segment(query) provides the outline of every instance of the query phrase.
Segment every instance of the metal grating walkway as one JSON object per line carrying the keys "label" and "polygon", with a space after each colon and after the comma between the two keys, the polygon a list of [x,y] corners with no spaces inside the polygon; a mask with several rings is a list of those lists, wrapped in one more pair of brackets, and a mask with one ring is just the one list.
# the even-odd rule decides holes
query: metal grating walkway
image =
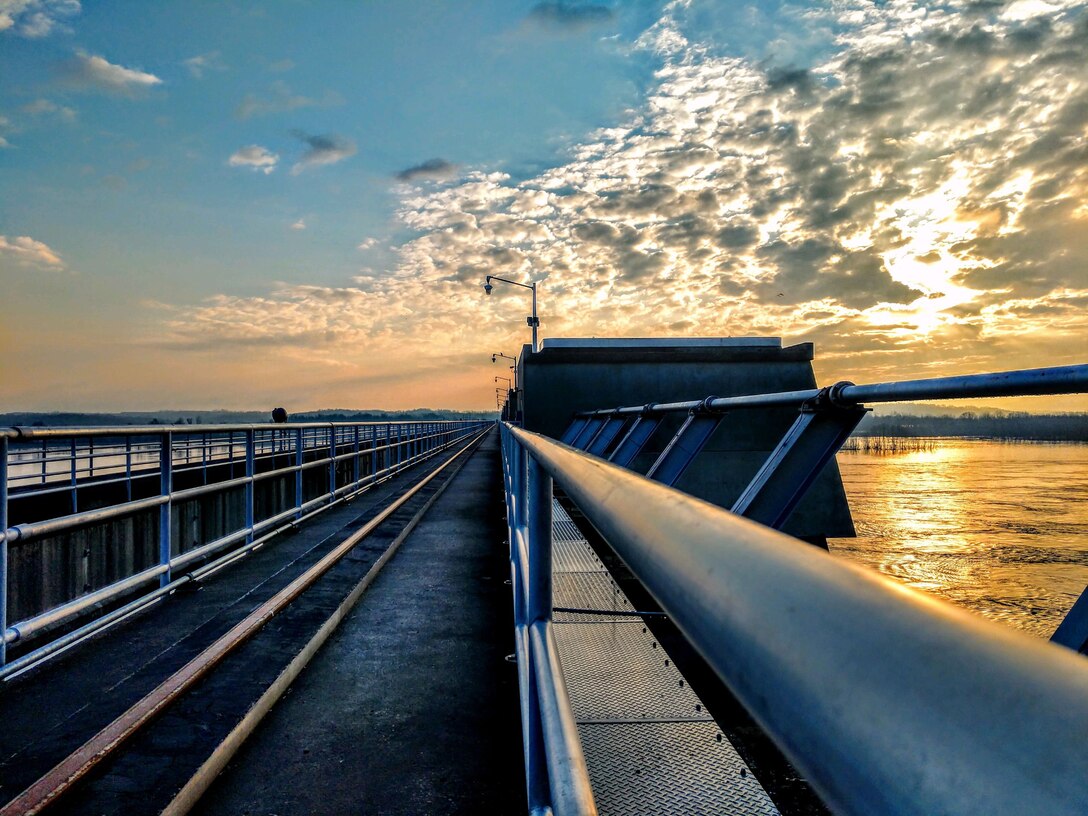
{"label": "metal grating walkway", "polygon": [[553,504],[553,564],[554,604],[559,607],[595,610],[592,614],[556,612],[554,632],[598,807],[602,816],[629,814],[734,814],[746,816],[777,816],[777,809],[747,766],[707,714],[702,703],[639,618],[610,615],[601,611],[631,612],[635,610],[557,500]]}

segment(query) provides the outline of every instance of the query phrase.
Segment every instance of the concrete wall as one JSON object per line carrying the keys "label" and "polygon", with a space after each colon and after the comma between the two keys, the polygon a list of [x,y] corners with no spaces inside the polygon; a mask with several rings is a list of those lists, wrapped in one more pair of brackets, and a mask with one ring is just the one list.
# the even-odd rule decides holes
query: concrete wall
{"label": "concrete wall", "polygon": [[[622,341],[580,340],[546,341],[538,354],[524,348],[518,369],[524,389],[524,427],[555,438],[561,437],[575,412],[616,407],[815,388],[816,384],[812,369],[813,345],[806,343],[783,348],[776,338],[712,338],[705,340]],[[794,409],[736,411],[729,414],[677,485],[679,489],[727,508],[731,506],[798,415]],[[832,460],[783,528],[793,535],[812,538],[854,536],[854,530],[837,466]],[[669,415],[633,464],[633,470],[645,473],[678,429],[685,416]]]}

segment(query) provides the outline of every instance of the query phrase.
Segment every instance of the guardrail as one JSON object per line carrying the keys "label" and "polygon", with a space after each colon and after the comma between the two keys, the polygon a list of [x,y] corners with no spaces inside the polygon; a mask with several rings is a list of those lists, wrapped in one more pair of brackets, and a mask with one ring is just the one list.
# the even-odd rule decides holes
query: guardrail
{"label": "guardrail", "polygon": [[[972,615],[762,525],[560,443],[506,424],[503,435],[518,623],[546,643],[551,614],[550,527],[544,524],[553,479],[646,587],[697,650],[837,814],[1088,813],[1088,756],[1082,746],[1088,727],[1088,662],[1072,652]],[[593,812],[580,751],[563,695],[562,673],[553,653],[526,652],[521,634],[518,649],[531,809],[543,806],[542,780],[551,780],[550,803],[557,814]]]}
{"label": "guardrail", "polygon": [[[1088,813],[1088,758],[1081,743],[1088,730],[1088,662],[1073,653],[1088,648],[1088,588],[1048,644],[957,609],[777,531],[868,409],[861,403],[1088,392],[1088,365],[1071,366],[860,386],[845,382],[821,389],[664,403],[578,412],[558,442],[505,423],[502,427],[516,615],[519,628],[549,633],[551,623],[550,502],[553,479],[629,567],[704,658],[837,814]],[[592,813],[582,754],[566,747],[574,727],[563,694],[562,670],[552,655],[525,654],[518,636],[530,808],[552,806],[556,813]],[[672,489],[727,415],[735,410],[796,407],[797,417],[729,511]],[[643,477],[627,469],[671,412],[688,415]]]}
{"label": "guardrail", "polygon": [[[450,447],[490,423],[482,420],[397,423],[314,423],[226,426],[157,426],[97,428],[0,428],[0,634],[0,678],[6,677],[96,631],[134,613],[186,583],[205,576],[258,547],[301,520]],[[157,562],[15,623],[8,623],[9,545],[77,532],[157,510]],[[178,523],[176,507],[205,497],[224,496],[242,493],[240,518],[231,525],[225,508],[222,514],[228,527],[216,538],[181,553],[174,531]],[[158,588],[7,663],[7,646],[28,641],[76,621],[92,611],[119,601],[153,582]],[[294,500],[262,517],[257,516],[256,486],[277,479]],[[10,524],[21,503],[66,501],[70,513]],[[107,505],[80,511],[80,496],[96,490],[98,503],[115,490],[118,500],[105,499]],[[183,477],[191,486],[175,489],[176,478]],[[192,566],[225,552],[197,569]],[[153,494],[134,498],[136,492]]]}
{"label": "guardrail", "polygon": [[516,443],[509,424],[501,423],[502,447],[514,607],[516,663],[518,667],[527,792],[530,813],[538,816],[553,813],[557,816],[592,816],[597,813],[577,729],[566,690],[552,628],[552,480],[534,459],[527,458],[525,448]]}

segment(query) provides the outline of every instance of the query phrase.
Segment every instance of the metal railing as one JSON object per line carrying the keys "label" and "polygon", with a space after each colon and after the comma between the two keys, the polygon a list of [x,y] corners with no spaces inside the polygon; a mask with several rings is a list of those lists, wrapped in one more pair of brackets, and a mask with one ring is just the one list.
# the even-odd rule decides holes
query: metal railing
{"label": "metal railing", "polygon": [[[114,427],[110,428],[0,428],[0,634],[0,678],[8,676],[98,630],[136,612],[184,584],[218,570],[306,518],[456,444],[487,425],[486,420],[389,423],[304,423],[283,425]],[[157,563],[21,620],[8,622],[9,546],[76,532],[157,510]],[[174,532],[178,505],[233,492],[242,494],[240,519],[214,539],[181,553]],[[7,663],[6,647],[38,638],[157,582],[158,588]],[[275,479],[292,499],[262,518],[257,516],[257,485]],[[15,523],[25,506],[36,504],[54,508],[63,501],[68,513]],[[99,507],[80,511],[81,498],[93,492]],[[181,489],[174,486],[180,476],[190,485]],[[194,564],[215,558],[194,570]]]}
{"label": "metal railing", "polygon": [[[512,556],[521,576],[522,625],[547,637],[551,610],[548,558],[551,531],[540,520],[554,480],[640,580],[702,656],[837,814],[1082,814],[1088,811],[1088,754],[1082,748],[1088,728],[1088,661],[1070,651],[964,612],[788,536],[555,441],[508,425],[503,428],[511,507],[521,530]],[[535,802],[534,780],[551,779],[551,804],[557,814],[592,812],[581,751],[566,747],[577,736],[563,694],[562,673],[553,654],[532,654],[526,682],[526,653],[518,640],[524,709],[536,706],[546,727],[542,746],[526,728],[526,751],[531,808]]]}
{"label": "metal railing", "polygon": [[[837,452],[872,402],[1087,392],[1088,365],[1075,366],[860,386],[842,382],[829,388],[581,412],[558,442],[504,422],[502,430],[530,810],[552,807],[557,814],[594,812],[586,771],[555,651],[526,649],[526,632],[547,645],[552,624],[550,506],[553,480],[610,545],[714,670],[837,814],[1009,813],[1079,814],[1088,812],[1088,757],[1082,746],[1088,727],[1088,661],[1074,653],[1088,636],[1088,590],[1053,640],[1071,651],[970,614],[777,531],[826,463]],[[708,442],[727,410],[795,406],[800,414],[729,511],[671,488]],[[660,425],[663,414],[686,411],[686,420],[644,476],[626,469]]]}

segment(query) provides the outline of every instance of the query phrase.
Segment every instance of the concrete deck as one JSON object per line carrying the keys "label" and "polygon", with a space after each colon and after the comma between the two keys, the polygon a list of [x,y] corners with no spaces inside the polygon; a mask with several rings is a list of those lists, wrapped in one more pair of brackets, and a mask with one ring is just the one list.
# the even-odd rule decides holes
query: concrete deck
{"label": "concrete deck", "polygon": [[201,802],[196,814],[525,813],[516,667],[503,659],[514,647],[503,524],[497,434],[488,437],[371,586],[357,606]]}

